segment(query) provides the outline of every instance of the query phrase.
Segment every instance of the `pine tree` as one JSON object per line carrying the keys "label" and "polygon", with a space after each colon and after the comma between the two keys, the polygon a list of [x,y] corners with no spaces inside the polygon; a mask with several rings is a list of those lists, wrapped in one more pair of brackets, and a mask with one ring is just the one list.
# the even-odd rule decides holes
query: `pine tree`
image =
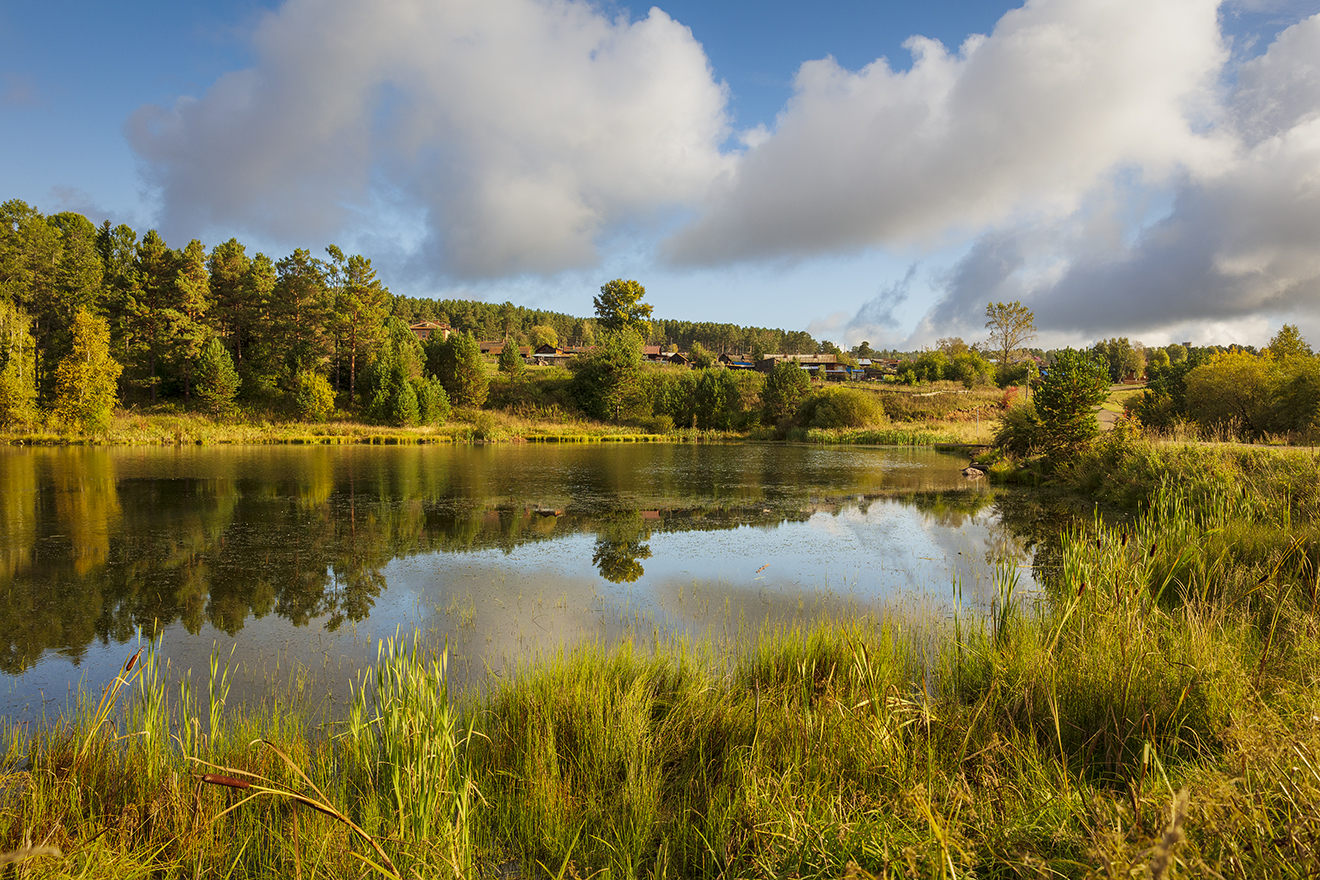
{"label": "pine tree", "polygon": [[83,308],[74,317],[70,352],[60,363],[55,375],[55,418],[60,425],[86,433],[102,433],[108,429],[111,412],[117,400],[117,380],[123,368],[110,356],[108,323],[104,319],[96,318]]}
{"label": "pine tree", "polygon": [[326,249],[332,259],[329,275],[334,289],[333,325],[340,347],[347,350],[348,359],[350,395],[356,392],[357,380],[357,368],[359,357],[373,354],[385,335],[385,321],[391,300],[390,293],[378,279],[369,259],[358,255],[345,258],[341,250],[333,245]]}
{"label": "pine tree", "polygon": [[306,370],[320,370],[325,363],[330,349],[326,331],[329,303],[322,263],[305,250],[296,248],[294,253],[276,263],[277,278],[271,309],[278,346],[285,369],[291,374]]}
{"label": "pine tree", "polygon": [[140,382],[150,387],[150,398],[153,404],[157,401],[160,387],[160,367],[169,350],[168,319],[167,310],[169,306],[172,287],[178,270],[176,253],[170,249],[156,230],[149,230],[138,244],[134,262],[136,288],[128,293],[129,320],[134,338],[131,353]]}
{"label": "pine tree", "polygon": [[489,381],[478,343],[469,333],[453,333],[434,351],[438,354],[435,372],[454,406],[478,408],[485,402],[489,389]]}
{"label": "pine tree", "polygon": [[497,361],[500,371],[506,373],[509,377],[511,382],[521,374],[525,367],[525,363],[515,343],[511,341],[506,341]]}
{"label": "pine tree", "polygon": [[203,321],[211,305],[210,279],[205,249],[201,242],[195,239],[178,255],[178,268],[174,281],[170,308],[167,313],[169,318],[170,360],[178,377],[182,379],[185,402],[189,400],[196,363],[213,332]]}
{"label": "pine tree", "polygon": [[218,337],[213,336],[203,350],[198,362],[196,374],[198,395],[212,411],[218,414],[231,407],[238,391],[241,381],[229,353]]}

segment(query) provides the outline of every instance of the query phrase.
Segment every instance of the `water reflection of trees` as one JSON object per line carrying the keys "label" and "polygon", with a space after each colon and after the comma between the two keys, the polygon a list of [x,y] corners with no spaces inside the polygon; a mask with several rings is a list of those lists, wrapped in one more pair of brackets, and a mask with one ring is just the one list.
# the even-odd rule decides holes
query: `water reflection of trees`
{"label": "water reflection of trees", "polygon": [[[655,531],[721,530],[804,521],[819,510],[898,496],[952,529],[998,502],[985,490],[923,492],[922,478],[904,476],[890,492],[865,494],[875,476],[841,455],[821,464],[802,451],[739,450],[716,455],[676,445],[636,454],[569,450],[555,456],[552,474],[533,456],[508,451],[362,450],[207,451],[171,470],[163,451],[17,450],[0,455],[0,671],[19,672],[51,649],[77,660],[94,639],[121,641],[177,619],[193,634],[208,624],[233,635],[251,618],[276,614],[299,626],[317,620],[330,629],[367,617],[386,586],[383,567],[399,556],[436,551],[505,550],[571,533],[596,534],[593,561],[604,579],[623,584],[641,577]],[[809,497],[823,484],[838,494],[831,498]]]}
{"label": "water reflection of trees", "polygon": [[653,555],[646,541],[651,537],[640,510],[626,510],[607,517],[599,524],[592,562],[596,565],[601,576],[612,583],[632,583],[645,573],[640,561]]}

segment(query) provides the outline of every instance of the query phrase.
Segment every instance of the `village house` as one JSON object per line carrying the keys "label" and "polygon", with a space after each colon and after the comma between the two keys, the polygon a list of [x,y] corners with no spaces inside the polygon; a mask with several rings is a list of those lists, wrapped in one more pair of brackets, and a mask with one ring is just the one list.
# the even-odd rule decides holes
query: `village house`
{"label": "village house", "polygon": [[[506,344],[504,341],[488,341],[479,343],[480,350],[483,355],[490,355],[496,357],[501,355]],[[530,346],[518,346],[519,355],[526,359],[534,354]]]}
{"label": "village house", "polygon": [[831,367],[838,364],[837,356],[833,354],[816,354],[812,355],[792,354],[769,354],[756,363],[756,369],[761,372],[766,373],[772,372],[776,363],[781,360],[790,360],[796,362],[815,377],[821,369]]}
{"label": "village house", "polygon": [[442,340],[447,340],[453,329],[447,324],[426,320],[408,326],[419,340],[424,341],[428,340],[434,334],[439,334]]}

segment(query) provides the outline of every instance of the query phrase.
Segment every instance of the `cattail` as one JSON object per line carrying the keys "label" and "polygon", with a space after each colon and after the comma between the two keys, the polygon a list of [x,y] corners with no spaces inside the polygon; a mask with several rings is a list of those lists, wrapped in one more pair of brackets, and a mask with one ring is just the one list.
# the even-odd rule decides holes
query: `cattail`
{"label": "cattail", "polygon": [[1148,555],[1151,558],[1153,558],[1156,552],[1157,548],[1157,542],[1151,545]]}
{"label": "cattail", "polygon": [[200,777],[202,782],[210,784],[220,785],[233,788],[242,789],[248,789],[252,786],[250,782],[232,777],[215,774],[205,774]]}
{"label": "cattail", "polygon": [[1125,547],[1127,543],[1129,538],[1129,534],[1124,531],[1121,535],[1121,546]]}
{"label": "cattail", "polygon": [[1079,588],[1078,595],[1079,600],[1085,595],[1088,585],[1084,580]]}

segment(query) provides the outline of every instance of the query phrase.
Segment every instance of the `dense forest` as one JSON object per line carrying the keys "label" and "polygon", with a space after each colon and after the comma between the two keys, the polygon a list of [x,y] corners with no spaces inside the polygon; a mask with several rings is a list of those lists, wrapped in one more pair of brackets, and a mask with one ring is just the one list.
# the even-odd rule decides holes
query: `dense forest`
{"label": "dense forest", "polygon": [[[173,248],[153,229],[141,235],[127,225],[97,227],[79,213],[43,214],[18,199],[0,204],[0,369],[13,365],[0,383],[11,402],[27,388],[33,404],[56,406],[59,366],[104,336],[103,372],[120,366],[112,388],[122,403],[194,402],[200,378],[233,371],[229,382],[244,402],[264,406],[308,392],[308,382],[322,378],[342,405],[362,403],[363,384],[381,379],[373,370],[390,341],[390,319],[442,321],[474,339],[506,339],[522,344],[591,345],[600,331],[595,319],[499,303],[393,296],[364,255],[347,255],[332,244],[319,256],[301,248],[279,259],[249,250],[235,238],[208,248],[197,239]],[[696,344],[717,352],[816,352],[819,345],[805,332],[659,319],[651,323],[648,342],[687,350]],[[79,313],[85,313],[84,336],[76,335]]]}

